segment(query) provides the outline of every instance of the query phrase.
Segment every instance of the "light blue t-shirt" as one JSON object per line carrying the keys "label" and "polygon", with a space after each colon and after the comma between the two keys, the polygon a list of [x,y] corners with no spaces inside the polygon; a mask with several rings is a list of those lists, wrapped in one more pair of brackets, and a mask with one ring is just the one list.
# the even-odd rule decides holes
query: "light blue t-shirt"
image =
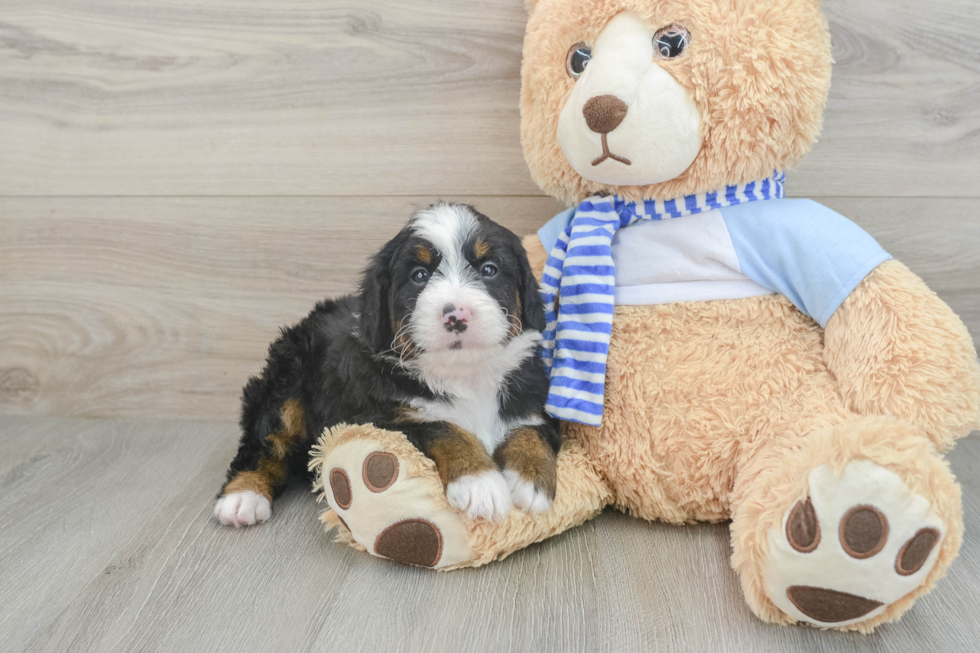
{"label": "light blue t-shirt", "polygon": [[[785,295],[798,309],[824,327],[842,302],[875,267],[891,257],[869,234],[841,215],[809,199],[776,199],[739,204],[675,219],[646,221],[618,230],[612,242],[612,253],[616,268],[616,304],[649,304],[735,298],[774,293]],[[560,213],[537,232],[547,252],[574,217],[575,208]]]}

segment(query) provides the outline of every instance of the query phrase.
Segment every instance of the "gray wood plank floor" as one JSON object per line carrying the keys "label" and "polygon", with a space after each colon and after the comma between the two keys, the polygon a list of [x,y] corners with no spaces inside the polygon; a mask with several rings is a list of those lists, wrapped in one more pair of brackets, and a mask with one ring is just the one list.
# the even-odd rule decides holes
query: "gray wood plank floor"
{"label": "gray wood plank floor", "polygon": [[976,650],[980,625],[975,603],[980,587],[980,443],[975,433],[948,456],[963,486],[966,532],[962,553],[946,578],[901,620],[870,635],[771,626],[758,621],[746,608],[729,562],[727,525],[668,526],[607,512],[594,521],[482,569],[443,574],[400,566],[332,543],[315,520],[320,508],[305,487],[293,487],[278,504],[273,521],[257,528],[237,531],[220,527],[211,517],[211,501],[238,438],[236,426],[214,422],[114,421],[9,416],[0,418],[0,621],[0,650],[5,651],[507,651],[879,651],[900,652]]}

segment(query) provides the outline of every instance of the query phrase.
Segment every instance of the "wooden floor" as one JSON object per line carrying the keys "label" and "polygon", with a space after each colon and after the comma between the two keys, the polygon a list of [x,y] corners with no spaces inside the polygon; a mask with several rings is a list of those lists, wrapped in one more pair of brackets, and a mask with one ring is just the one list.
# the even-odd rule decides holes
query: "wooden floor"
{"label": "wooden floor", "polygon": [[321,509],[306,488],[295,487],[277,504],[273,520],[246,531],[221,527],[211,516],[212,498],[236,443],[236,427],[217,423],[0,417],[0,497],[0,651],[297,651],[554,651],[558,652],[639,651],[886,651],[890,653],[975,650],[980,637],[980,475],[980,437],[963,440],[949,457],[963,486],[966,532],[961,555],[933,593],[918,602],[903,619],[869,636],[763,624],[748,611],[729,563],[728,525],[672,526],[642,522],[614,512],[484,568],[444,573],[405,567],[332,543],[315,518]]}

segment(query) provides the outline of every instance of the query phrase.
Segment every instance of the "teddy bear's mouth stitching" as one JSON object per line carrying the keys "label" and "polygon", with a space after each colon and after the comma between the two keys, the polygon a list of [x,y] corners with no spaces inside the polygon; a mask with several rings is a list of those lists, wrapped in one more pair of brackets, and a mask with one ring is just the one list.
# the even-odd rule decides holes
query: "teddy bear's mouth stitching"
{"label": "teddy bear's mouth stitching", "polygon": [[607,138],[607,133],[601,133],[601,140],[603,151],[601,156],[592,161],[592,166],[596,166],[608,159],[614,160],[628,166],[632,164],[629,159],[613,154],[609,149]]}

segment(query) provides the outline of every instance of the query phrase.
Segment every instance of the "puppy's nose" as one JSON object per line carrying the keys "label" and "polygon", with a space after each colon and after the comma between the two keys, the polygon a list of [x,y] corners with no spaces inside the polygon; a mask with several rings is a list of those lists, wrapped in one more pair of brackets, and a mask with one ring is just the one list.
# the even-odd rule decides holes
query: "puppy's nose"
{"label": "puppy's nose", "polygon": [[600,134],[606,134],[616,129],[625,117],[628,110],[627,104],[614,95],[607,95],[594,96],[588,100],[583,107],[583,113],[588,127],[593,131]]}
{"label": "puppy's nose", "polygon": [[462,307],[459,308],[452,304],[447,304],[443,307],[444,327],[449,332],[461,333],[467,329],[467,323],[471,316],[469,309]]}

